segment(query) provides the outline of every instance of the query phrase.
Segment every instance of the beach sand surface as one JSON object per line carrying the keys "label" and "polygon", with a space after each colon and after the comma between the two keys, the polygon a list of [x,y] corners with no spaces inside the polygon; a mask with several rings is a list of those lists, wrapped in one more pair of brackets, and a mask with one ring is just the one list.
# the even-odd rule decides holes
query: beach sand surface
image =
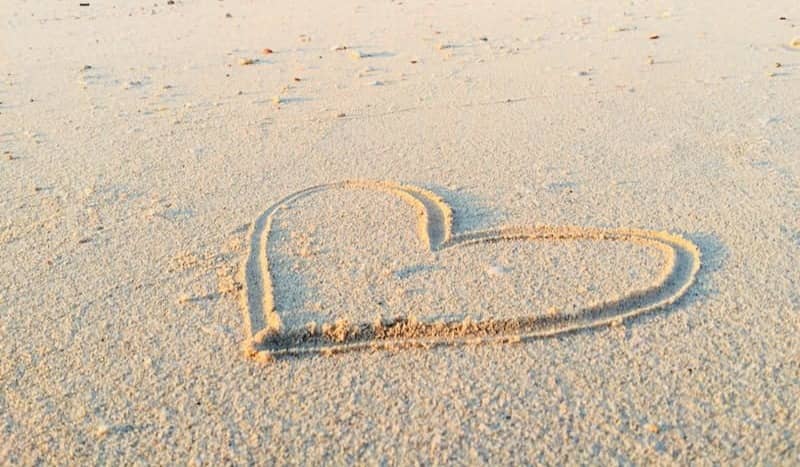
{"label": "beach sand surface", "polygon": [[[745,463],[797,464],[800,459],[800,10],[792,1],[536,2],[275,2],[223,1],[17,2],[0,2],[0,464],[514,464]],[[512,324],[528,318],[554,332],[522,339]],[[372,349],[391,322],[413,327],[390,345]],[[415,330],[459,325],[432,338],[404,346]],[[611,305],[643,289],[653,294],[618,310]],[[331,355],[329,345],[364,342],[364,346]],[[284,197],[319,186],[333,187],[295,199]],[[298,348],[268,362],[271,350]],[[254,271],[268,270],[269,291]],[[329,184],[371,179],[356,187]],[[680,239],[677,250],[657,239]]]}

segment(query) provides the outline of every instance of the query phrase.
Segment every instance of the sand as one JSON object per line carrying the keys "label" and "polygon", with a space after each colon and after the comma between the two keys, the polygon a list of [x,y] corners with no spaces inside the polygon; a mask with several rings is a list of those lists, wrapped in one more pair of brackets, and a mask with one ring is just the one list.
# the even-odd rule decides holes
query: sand
{"label": "sand", "polygon": [[[692,287],[701,264],[701,252],[695,243],[674,234],[636,229],[602,229],[571,226],[507,227],[479,231],[453,232],[454,215],[450,204],[432,191],[411,185],[384,181],[354,180],[311,187],[281,199],[258,217],[250,231],[250,247],[240,275],[243,290],[240,294],[248,336],[243,346],[245,355],[262,362],[309,353],[329,354],[352,350],[503,342],[519,342],[612,324],[619,325],[627,319],[674,304]],[[328,213],[312,212],[305,224],[280,226],[277,217],[298,218],[296,204],[316,195],[353,189],[360,198],[376,193],[393,196],[406,202],[417,214],[407,224],[416,226],[416,241],[397,234],[401,226],[358,224],[358,219],[384,219],[393,213],[379,202],[337,198],[315,202],[332,208]],[[634,245],[661,252],[660,265],[649,284],[633,287],[610,271],[601,271],[599,266],[627,265],[629,278],[644,275],[635,266],[642,253],[628,250],[616,257],[607,250],[608,244]],[[277,231],[295,241],[287,248],[273,247]],[[319,266],[331,275],[302,269],[302,264]],[[317,223],[338,227],[333,235],[317,228]],[[312,232],[302,234],[310,219]],[[524,246],[535,248],[525,258]],[[577,304],[578,299],[589,300],[589,305]],[[507,277],[516,267],[521,273]],[[592,281],[603,277],[600,286]],[[563,265],[580,265],[577,270]],[[597,250],[595,243],[607,248]]]}
{"label": "sand", "polygon": [[[496,4],[322,1],[301,5],[261,5],[239,0],[88,3],[3,3],[0,41],[0,464],[127,464],[738,463],[800,463],[800,158],[800,50],[796,46],[800,13],[793,2],[747,3],[500,2]],[[295,200],[291,194],[325,187]]]}

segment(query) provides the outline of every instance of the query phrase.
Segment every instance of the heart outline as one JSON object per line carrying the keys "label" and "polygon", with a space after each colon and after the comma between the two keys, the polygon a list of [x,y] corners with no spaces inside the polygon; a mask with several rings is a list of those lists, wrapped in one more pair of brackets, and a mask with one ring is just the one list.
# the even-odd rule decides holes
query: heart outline
{"label": "heart outline", "polygon": [[[242,296],[246,338],[243,345],[245,355],[263,363],[278,357],[336,353],[355,350],[417,347],[430,348],[434,346],[497,342],[509,343],[547,337],[611,324],[671,305],[683,296],[694,283],[701,264],[701,253],[697,245],[682,236],[663,231],[628,228],[602,228],[571,226],[517,226],[467,232],[453,233],[453,213],[448,203],[432,191],[412,185],[382,180],[348,180],[313,186],[286,196],[261,213],[251,225],[249,250],[241,270],[244,274]],[[406,318],[388,323],[347,323],[343,329],[336,329],[337,335],[314,335],[300,329],[284,334],[279,311],[275,306],[275,293],[269,266],[269,239],[275,215],[294,202],[317,193],[336,189],[364,189],[393,194],[417,210],[417,235],[424,247],[434,251],[477,243],[507,241],[616,241],[640,244],[660,250],[665,255],[665,262],[656,280],[644,289],[630,291],[619,298],[584,307],[572,313],[551,317],[520,316],[512,318],[473,321],[428,323]]]}

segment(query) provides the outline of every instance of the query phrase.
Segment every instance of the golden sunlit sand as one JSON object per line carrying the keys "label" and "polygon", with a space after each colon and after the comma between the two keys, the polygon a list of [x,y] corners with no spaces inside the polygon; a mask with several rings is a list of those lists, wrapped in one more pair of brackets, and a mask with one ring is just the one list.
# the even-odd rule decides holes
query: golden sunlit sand
{"label": "golden sunlit sand", "polygon": [[797,1],[733,2],[492,2],[344,1],[278,2],[158,0],[154,2],[3,2],[0,13],[0,465],[545,464],[800,464],[800,162],[800,51]]}

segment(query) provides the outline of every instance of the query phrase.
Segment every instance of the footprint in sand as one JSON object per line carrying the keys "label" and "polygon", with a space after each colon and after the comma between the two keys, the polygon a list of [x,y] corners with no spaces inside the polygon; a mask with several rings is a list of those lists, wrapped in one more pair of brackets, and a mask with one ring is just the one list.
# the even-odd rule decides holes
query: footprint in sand
{"label": "footprint in sand", "polygon": [[[599,228],[572,226],[516,226],[477,231],[453,232],[453,210],[441,197],[423,188],[387,181],[346,181],[311,187],[285,197],[263,212],[254,222],[250,234],[250,244],[243,268],[245,285],[242,296],[246,331],[245,354],[259,361],[269,361],[277,357],[325,354],[367,349],[388,349],[497,342],[507,343],[551,336],[576,330],[618,323],[627,318],[669,306],[685,294],[694,282],[701,263],[699,249],[693,242],[672,233],[631,228]],[[351,308],[389,307],[388,313],[370,319],[359,313],[337,316],[336,307],[318,306],[327,311],[313,320],[290,311],[287,297],[294,284],[286,284],[285,261],[277,260],[274,246],[278,216],[289,217],[314,195],[320,196],[343,190],[365,190],[392,196],[413,208],[416,226],[415,236],[421,252],[407,265],[383,277],[402,281],[415,281],[413,287],[401,294],[394,305],[384,297]],[[480,264],[487,264],[482,273],[496,282],[507,276],[530,248],[557,247],[550,262],[573,262],[580,266],[582,253],[569,257],[568,248],[577,244],[589,244],[619,247],[624,255],[604,262],[612,269],[636,248],[658,256],[657,265],[640,280],[627,285],[621,293],[602,292],[588,304],[545,308],[534,298],[544,285],[568,279],[539,275],[540,285],[528,289],[516,285],[492,295],[483,281],[473,279]],[[332,285],[340,297],[361,297],[363,291],[349,285],[347,274],[358,274],[361,265],[357,258],[341,258]],[[431,315],[417,313],[419,309],[436,308],[452,296],[475,294],[467,306],[476,304],[489,312],[472,315],[445,310]],[[520,270],[531,275],[525,284],[534,282],[537,271],[547,271],[531,260],[521,264]],[[300,256],[313,256],[313,247],[301,235]],[[439,276],[449,258],[453,261],[450,276],[450,283]],[[358,215],[374,218],[379,211],[367,205]],[[496,250],[498,246],[512,247],[512,253],[504,257]],[[398,230],[397,219],[382,219],[383,224]],[[377,271],[360,271],[365,278],[381,276]],[[418,295],[435,297],[430,300],[413,303]],[[345,235],[364,235],[344,228]],[[499,303],[479,303],[487,297]],[[513,308],[503,307],[505,301],[514,302]],[[444,283],[450,284],[446,290],[436,290]],[[591,285],[580,294],[591,295]],[[310,258],[309,264],[326,263]],[[377,297],[374,285],[366,286]],[[592,280],[589,276],[579,280],[583,283]]]}

